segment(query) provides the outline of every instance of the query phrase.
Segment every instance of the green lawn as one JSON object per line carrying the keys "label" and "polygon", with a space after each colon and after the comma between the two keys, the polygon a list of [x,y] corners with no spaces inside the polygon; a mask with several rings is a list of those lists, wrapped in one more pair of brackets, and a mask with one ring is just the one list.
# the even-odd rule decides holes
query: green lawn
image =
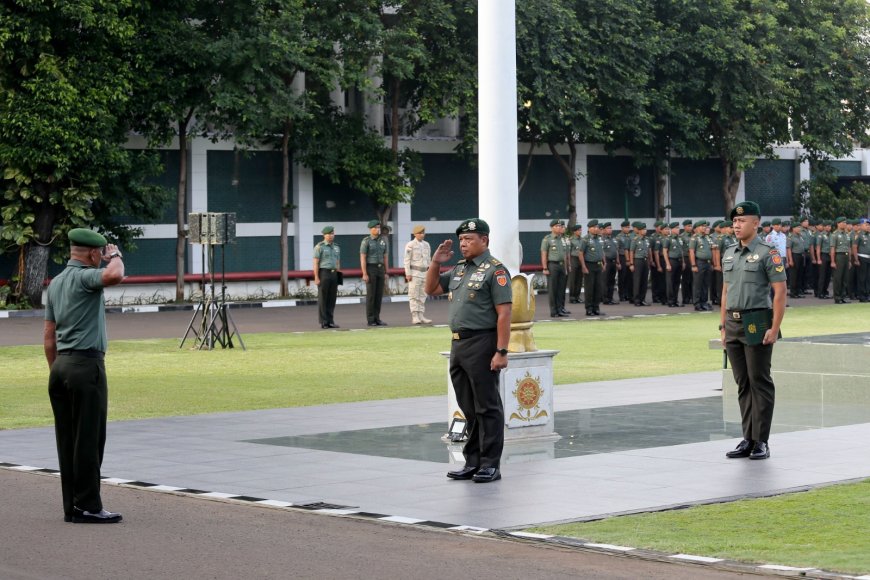
{"label": "green lawn", "polygon": [[730,503],[695,507],[683,510],[618,517],[587,523],[540,527],[528,531],[580,538],[590,541],[650,549],[670,553],[683,553],[731,559],[747,562],[779,564],[800,567],[812,567],[857,575],[870,573],[870,480],[855,484],[838,485],[771,498],[738,501]]}
{"label": "green lawn", "polygon": [[[176,340],[111,341],[106,362],[110,388],[110,420],[286,407],[443,394],[446,387],[446,361],[437,353],[450,348],[447,329],[410,327],[359,331],[254,334],[244,336],[248,350],[179,351]],[[541,323],[534,328],[538,348],[561,350],[554,363],[557,384],[705,371],[721,368],[721,352],[708,350],[707,341],[718,336],[718,315],[690,315],[587,322]],[[40,346],[0,347],[0,429],[51,425],[52,420],[46,392],[48,369]],[[866,331],[870,318],[870,305],[861,305],[807,307],[788,310],[782,332],[787,336]]]}

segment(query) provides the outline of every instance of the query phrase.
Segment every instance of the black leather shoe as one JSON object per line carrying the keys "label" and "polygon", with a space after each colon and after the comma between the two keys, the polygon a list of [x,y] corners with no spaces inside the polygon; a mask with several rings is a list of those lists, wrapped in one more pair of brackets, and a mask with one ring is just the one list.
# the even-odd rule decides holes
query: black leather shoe
{"label": "black leather shoe", "polygon": [[385,322],[381,320],[379,320],[375,323],[379,326],[387,326],[389,325]]}
{"label": "black leather shoe", "polygon": [[328,329],[329,327],[329,325],[327,324],[322,324],[321,327],[323,329]]}
{"label": "black leather shoe", "polygon": [[551,313],[550,316],[552,318],[556,318],[564,316],[560,313]]}
{"label": "black leather shoe", "polygon": [[447,473],[447,477],[452,479],[459,480],[470,480],[478,472],[479,468],[476,466],[465,466],[458,470],[450,471]]}
{"label": "black leather shoe", "polygon": [[579,300],[575,299],[570,299],[569,302],[571,304],[579,304]]}
{"label": "black leather shoe", "polygon": [[370,327],[374,327],[378,326],[378,323],[376,322],[369,322],[368,325]]}
{"label": "black leather shoe", "polygon": [[597,316],[604,316],[607,314],[600,311],[601,310],[596,309],[594,313]]}
{"label": "black leather shoe", "polygon": [[735,449],[726,453],[726,458],[738,458],[749,457],[753,449],[753,442],[749,440],[744,440],[739,443]]}
{"label": "black leather shoe", "polygon": [[563,309],[559,311],[562,316],[567,316],[571,314],[571,312],[564,309]]}
{"label": "black leather shoe", "polygon": [[327,324],[328,328],[340,328],[340,326],[336,324],[332,323]]}
{"label": "black leather shoe", "polygon": [[770,451],[767,443],[762,441],[757,441],[755,445],[750,455],[749,454],[749,459],[753,460],[757,460],[766,459],[770,457]]}
{"label": "black leather shoe", "polygon": [[119,522],[123,519],[121,514],[107,511],[104,509],[96,513],[92,513],[75,507],[71,519],[71,523],[91,523],[102,524],[115,523]]}
{"label": "black leather shoe", "polygon": [[472,481],[476,483],[485,483],[495,481],[501,479],[501,474],[498,468],[492,467],[481,468],[472,478]]}

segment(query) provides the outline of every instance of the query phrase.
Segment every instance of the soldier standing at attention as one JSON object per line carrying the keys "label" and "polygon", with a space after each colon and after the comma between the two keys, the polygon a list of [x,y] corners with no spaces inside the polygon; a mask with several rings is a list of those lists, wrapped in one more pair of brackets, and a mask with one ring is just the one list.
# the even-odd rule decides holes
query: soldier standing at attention
{"label": "soldier standing at attention", "polygon": [[[124,279],[125,269],[120,252],[101,235],[88,229],[76,228],[69,231],[70,258],[65,269],[53,279],[47,290],[44,331],[44,351],[50,370],[48,390],[54,417],[65,521],[75,523],[115,523],[122,520],[121,514],[108,511],[103,508],[100,491],[100,473],[106,438],[107,406],[107,383],[104,359],[107,343],[103,288],[119,284]],[[103,261],[107,262],[106,268],[98,268]]]}
{"label": "soldier standing at attention", "polygon": [[859,221],[859,229],[853,243],[853,251],[855,260],[854,264],[858,270],[858,298],[860,302],[870,302],[870,220],[862,217]]}
{"label": "soldier standing at attention", "polygon": [[460,469],[446,473],[449,478],[484,483],[501,479],[500,462],[504,441],[504,411],[499,392],[499,372],[508,366],[507,349],[509,341],[512,304],[511,276],[506,267],[489,253],[489,225],[484,221],[476,218],[463,221],[456,230],[463,259],[448,272],[440,275],[440,265],[453,257],[452,240],[446,240],[436,250],[426,277],[426,292],[433,296],[447,293],[449,302],[448,322],[452,332],[452,340],[449,371],[457,402],[467,422],[468,440],[463,450],[465,465]]}
{"label": "soldier standing at attention", "polygon": [[425,228],[421,225],[417,225],[412,229],[413,239],[406,244],[404,258],[405,277],[408,284],[409,305],[413,324],[429,324],[433,321],[425,317],[425,305],[426,295],[424,291],[425,278],[431,259],[431,249],[429,243],[425,241]]}
{"label": "soldier standing at attention", "polygon": [[838,230],[832,234],[830,240],[830,264],[833,274],[834,279],[833,284],[833,291],[835,303],[840,304],[851,303],[847,298],[847,287],[848,272],[850,265],[849,255],[850,253],[850,243],[848,234],[846,230],[846,217],[836,217],[835,222]]}
{"label": "soldier standing at attention", "polygon": [[576,304],[583,302],[580,296],[583,278],[579,260],[577,254],[582,236],[582,226],[579,224],[574,224],[570,229],[572,234],[570,240],[570,270],[568,276],[568,285],[569,303]]}
{"label": "soldier standing at attention", "polygon": [[542,239],[541,248],[541,261],[544,275],[548,276],[548,282],[550,317],[557,317],[567,316],[571,313],[564,308],[567,274],[570,270],[569,251],[571,242],[564,237],[565,225],[562,220],[555,219],[550,222],[551,233]]}
{"label": "soldier standing at attention", "polygon": [[625,220],[620,225],[621,229],[616,238],[620,266],[618,276],[618,289],[620,302],[632,302],[633,284],[633,278],[628,266],[628,254],[630,249],[631,235],[631,225],[629,221]]}
{"label": "soldier standing at attention", "polygon": [[682,272],[682,240],[679,235],[679,222],[671,222],[665,232],[666,236],[663,242],[662,255],[666,270],[666,295],[668,307],[678,307],[678,295],[680,284],[680,279]]}
{"label": "soldier standing at attention", "polygon": [[690,240],[689,249],[691,269],[693,274],[693,302],[695,311],[712,311],[712,307],[708,302],[710,289],[712,281],[712,245],[709,237],[706,233],[707,223],[704,219],[694,223],[695,234]]}
{"label": "soldier standing at attention", "polygon": [[578,253],[581,268],[584,276],[585,298],[585,308],[587,316],[600,315],[599,305],[602,301],[603,277],[603,259],[604,261],[602,242],[599,236],[598,220],[592,220],[587,223],[588,233],[581,241]]}
{"label": "soldier standing at attention", "polygon": [[802,289],[802,285],[805,279],[805,274],[804,270],[806,266],[804,260],[806,239],[803,234],[799,225],[795,225],[787,238],[787,253],[788,265],[791,270],[792,275],[790,280],[789,297],[796,299],[803,297]]}
{"label": "soldier standing at attention", "polygon": [[850,266],[847,284],[848,295],[851,300],[858,300],[858,269],[855,263],[854,252],[854,243],[860,232],[860,219],[848,220],[848,228],[850,248]]}
{"label": "soldier standing at attention", "polygon": [[830,250],[831,246],[830,242],[831,236],[831,223],[828,221],[823,221],[821,230],[817,232],[816,239],[816,259],[818,263],[818,267],[817,284],[815,294],[818,299],[829,299],[828,289],[830,285],[832,275]]}
{"label": "soldier standing at attention", "polygon": [[650,304],[644,301],[646,296],[649,276],[649,259],[651,251],[651,247],[650,242],[646,235],[646,224],[642,222],[635,222],[636,234],[631,243],[629,254],[629,269],[632,271],[634,284],[633,289],[634,302],[636,306],[647,306]]}
{"label": "soldier standing at attention", "polygon": [[734,378],[738,386],[738,399],[742,420],[743,439],[734,450],[726,453],[727,458],[748,457],[757,461],[771,456],[768,443],[774,409],[775,389],[770,370],[773,345],[779,337],[786,302],[785,269],[782,257],[776,248],[761,241],[757,234],[761,208],[754,202],[740,202],[730,213],[738,243],[727,248],[723,260],[724,281],[720,323],[721,339],[731,365]]}
{"label": "soldier standing at attention", "polygon": [[805,216],[800,222],[801,227],[800,231],[804,244],[804,274],[801,282],[800,289],[801,294],[807,294],[809,289],[815,287],[815,264],[812,258],[810,250],[814,240],[814,233],[809,219]]}
{"label": "soldier standing at attention", "polygon": [[666,304],[666,293],[665,270],[661,255],[663,234],[662,229],[664,222],[660,221],[656,221],[654,226],[655,230],[650,236],[651,252],[650,259],[652,302]]}
{"label": "soldier standing at attention", "polygon": [[612,305],[617,304],[614,300],[614,292],[616,288],[617,275],[621,268],[619,260],[619,251],[617,242],[612,237],[612,227],[610,222],[605,222],[599,229],[602,234],[602,242],[605,261],[604,274],[604,282],[605,288],[603,297],[604,299],[603,304]]}
{"label": "soldier standing at attention", "polygon": [[368,326],[388,326],[380,318],[380,314],[387,276],[387,271],[389,262],[387,241],[381,237],[381,226],[378,220],[372,220],[367,224],[371,234],[363,239],[360,246],[360,261],[363,280],[366,284],[366,311]]}
{"label": "soldier standing at attention", "polygon": [[334,321],[334,312],[337,298],[338,278],[338,271],[340,267],[340,248],[334,241],[334,226],[327,226],[322,229],[323,240],[315,246],[313,261],[314,284],[318,286],[318,296],[319,320],[322,328],[339,328]]}
{"label": "soldier standing at attention", "polygon": [[693,223],[691,219],[687,219],[682,222],[683,227],[683,231],[680,235],[683,242],[682,251],[683,249],[683,266],[681,284],[682,305],[685,306],[693,303],[693,274],[689,257],[689,243],[693,234]]}

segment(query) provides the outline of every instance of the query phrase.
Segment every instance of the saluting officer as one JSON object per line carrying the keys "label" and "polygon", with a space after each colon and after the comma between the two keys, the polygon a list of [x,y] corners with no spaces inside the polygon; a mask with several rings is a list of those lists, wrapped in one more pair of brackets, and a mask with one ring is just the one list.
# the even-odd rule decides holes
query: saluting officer
{"label": "saluting officer", "polygon": [[832,269],[834,278],[833,287],[834,300],[836,304],[843,304],[851,302],[847,299],[847,286],[848,272],[850,265],[849,255],[851,251],[850,248],[850,240],[846,230],[846,217],[836,217],[835,222],[838,230],[832,234],[830,240],[830,265]]}
{"label": "saluting officer", "polygon": [[614,300],[614,294],[616,287],[617,276],[620,271],[619,251],[618,244],[612,237],[612,227],[611,222],[606,222],[600,225],[599,229],[602,240],[602,244],[604,256],[604,283],[605,287],[603,297],[603,304],[612,305],[617,304]]}
{"label": "saluting officer", "polygon": [[698,311],[711,311],[712,307],[708,302],[710,289],[712,282],[712,244],[709,237],[706,233],[707,224],[706,220],[700,220],[693,225],[695,233],[690,240],[689,247],[689,256],[693,277],[692,285],[694,309]]}
{"label": "saluting officer", "polygon": [[643,222],[634,222],[636,234],[631,243],[629,254],[629,268],[633,274],[633,294],[635,306],[647,306],[650,304],[645,301],[648,286],[649,272],[649,260],[651,252],[651,247],[650,242],[646,235],[646,224]]}
{"label": "saluting officer", "polygon": [[[50,370],[48,390],[54,417],[65,521],[75,523],[115,523],[122,520],[121,514],[108,511],[103,508],[100,491],[100,471],[105,448],[108,395],[104,357],[107,346],[105,315],[104,288],[118,284],[124,279],[125,269],[120,252],[101,235],[88,229],[76,228],[69,231],[70,258],[65,269],[52,280],[47,290],[44,332],[44,351]],[[106,268],[99,268],[103,261],[107,262]]]}
{"label": "saluting officer", "polygon": [[333,226],[327,226],[322,229],[323,240],[316,245],[314,249],[313,266],[314,282],[318,287],[319,320],[322,328],[340,328],[334,321],[334,312],[337,298],[338,278],[338,271],[340,267],[340,248],[334,241],[335,235]]}
{"label": "saluting officer", "polygon": [[602,242],[599,236],[598,220],[592,220],[587,223],[588,234],[581,241],[578,253],[581,268],[584,276],[585,296],[585,308],[587,316],[600,315],[599,306],[602,300],[603,278],[603,251]]}
{"label": "saluting officer", "polygon": [[550,316],[555,317],[569,316],[570,312],[566,310],[564,306],[567,281],[567,274],[570,269],[570,263],[568,258],[570,249],[570,241],[564,237],[565,225],[564,221],[557,219],[550,221],[551,233],[543,238],[541,244],[541,261],[544,275],[548,276],[548,284]]}
{"label": "saluting officer", "polygon": [[381,235],[381,223],[377,220],[371,220],[368,224],[371,233],[361,241],[360,250],[360,261],[363,280],[366,284],[366,311],[368,326],[388,326],[380,318],[380,314],[387,276],[389,260],[387,242]]}
{"label": "saluting officer", "polygon": [[499,372],[508,366],[507,349],[509,341],[512,304],[511,276],[506,267],[488,251],[490,228],[485,221],[477,218],[463,221],[456,230],[463,258],[448,272],[440,275],[440,265],[451,258],[453,241],[448,239],[437,248],[426,276],[426,292],[433,296],[447,293],[449,302],[448,321],[452,334],[450,361],[450,375],[458,404],[467,422],[468,439],[463,451],[466,463],[461,469],[448,472],[447,476],[452,479],[473,481],[479,483],[491,482],[501,478],[500,463],[504,440],[504,411],[499,392]]}
{"label": "saluting officer", "polygon": [[[786,293],[786,274],[782,256],[774,246],[761,241],[757,233],[761,210],[757,203],[741,201],[730,213],[738,243],[726,249],[723,259],[724,282],[720,322],[721,337],[738,387],[738,399],[742,420],[743,439],[734,450],[726,453],[727,458],[747,457],[758,460],[767,458],[771,455],[768,443],[774,409],[775,389],[770,370],[773,344],[777,341],[785,311]],[[771,303],[771,288],[774,297]]]}
{"label": "saluting officer", "polygon": [[417,225],[412,230],[413,238],[405,245],[404,262],[405,276],[408,286],[409,305],[413,324],[429,324],[433,321],[425,317],[425,304],[426,296],[424,290],[425,278],[431,259],[431,249],[429,243],[425,241],[425,226]]}

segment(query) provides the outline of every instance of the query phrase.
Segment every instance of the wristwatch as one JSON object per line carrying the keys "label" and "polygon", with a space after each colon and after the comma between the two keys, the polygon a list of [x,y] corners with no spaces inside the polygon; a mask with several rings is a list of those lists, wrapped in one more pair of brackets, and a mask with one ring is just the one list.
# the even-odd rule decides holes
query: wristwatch
{"label": "wristwatch", "polygon": [[107,260],[110,260],[116,257],[121,257],[121,255],[118,251],[111,253],[107,258]]}
{"label": "wristwatch", "polygon": [[505,348],[501,348],[496,350],[497,353],[503,356],[507,356],[508,352],[509,351]]}

